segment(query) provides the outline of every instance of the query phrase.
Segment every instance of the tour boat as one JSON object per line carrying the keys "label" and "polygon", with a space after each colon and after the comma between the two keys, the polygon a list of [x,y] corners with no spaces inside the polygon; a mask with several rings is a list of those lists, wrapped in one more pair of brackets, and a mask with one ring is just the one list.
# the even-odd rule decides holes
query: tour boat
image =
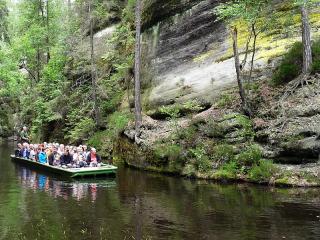
{"label": "tour boat", "polygon": [[66,168],[48,165],[27,159],[19,157],[14,156],[16,155],[11,155],[11,158],[13,161],[28,165],[33,167],[48,171],[53,173],[73,178],[80,177],[86,177],[90,176],[93,177],[97,176],[106,175],[115,176],[115,175],[117,171],[117,167],[109,164],[101,164],[101,166],[97,167],[72,168]]}

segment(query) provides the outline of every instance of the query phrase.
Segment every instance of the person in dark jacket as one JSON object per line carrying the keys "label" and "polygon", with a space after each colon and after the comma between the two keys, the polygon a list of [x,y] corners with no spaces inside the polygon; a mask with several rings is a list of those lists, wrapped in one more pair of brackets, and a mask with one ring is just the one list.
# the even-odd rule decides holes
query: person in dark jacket
{"label": "person in dark jacket", "polygon": [[60,161],[61,165],[67,165],[71,164],[72,160],[72,157],[69,151],[69,149],[65,149],[65,151],[63,155],[61,156]]}
{"label": "person in dark jacket", "polygon": [[15,157],[21,157],[21,152],[23,147],[21,143],[18,143],[17,145],[17,149],[15,151]]}
{"label": "person in dark jacket", "polygon": [[92,167],[96,167],[100,165],[101,161],[101,157],[96,153],[96,149],[95,148],[91,148],[91,150],[87,157],[87,164]]}
{"label": "person in dark jacket", "polygon": [[[56,159],[57,160],[59,157],[59,153],[58,155],[57,148],[55,147],[53,147],[52,152],[48,155],[48,159],[49,165],[52,165],[50,166],[54,165]],[[57,163],[56,164],[57,166]]]}

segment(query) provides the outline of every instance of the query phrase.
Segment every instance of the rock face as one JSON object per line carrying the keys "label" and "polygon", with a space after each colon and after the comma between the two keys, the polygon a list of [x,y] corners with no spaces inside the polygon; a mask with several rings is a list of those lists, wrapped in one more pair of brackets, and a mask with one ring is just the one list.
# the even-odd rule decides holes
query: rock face
{"label": "rock face", "polygon": [[[293,94],[286,99],[281,101],[282,106],[277,109],[270,110],[271,115],[275,115],[277,118],[267,121],[265,128],[257,131],[257,141],[264,145],[267,145],[271,152],[266,151],[266,157],[270,157],[274,158],[276,162],[285,163],[292,163],[299,164],[309,162],[316,162],[319,160],[320,148],[320,142],[319,138],[320,134],[320,98],[319,94],[320,90],[318,83],[311,86],[305,86],[299,89]],[[320,77],[319,75],[311,79],[312,82],[319,82]],[[274,106],[278,103],[274,102]]]}
{"label": "rock face", "polygon": [[[232,59],[219,63],[213,62],[227,52],[229,44],[226,40],[228,35],[226,28],[221,22],[215,22],[216,18],[213,12],[214,7],[221,1],[214,0],[196,1],[182,1],[186,3],[184,4],[179,1],[170,1],[164,5],[161,1],[154,1],[146,6],[146,13],[153,12],[158,5],[160,9],[166,9],[166,12],[156,11],[145,25],[145,30],[143,34],[143,43],[142,56],[144,56],[143,63],[143,80],[145,84],[152,87],[148,100],[151,107],[152,106],[184,101],[192,98],[199,98],[207,100],[212,100],[212,98],[221,87],[232,83],[235,75],[233,68],[233,63]],[[207,58],[201,55],[210,52],[216,53],[212,56]]]}
{"label": "rock face", "polygon": [[[193,99],[205,100],[212,103],[222,90],[236,84],[235,78],[234,61],[232,57],[232,43],[228,29],[224,23],[217,21],[213,9],[225,0],[144,0],[142,46],[142,79],[144,86],[144,105],[151,109],[156,106],[182,102]],[[292,35],[280,34],[273,32],[260,35],[258,39],[258,49],[256,55],[254,67],[257,77],[266,77],[277,64],[279,57],[296,41],[301,41],[300,26],[296,24],[291,26],[296,32]],[[239,24],[239,47],[241,53],[245,48],[246,36],[245,26]],[[313,37],[317,36],[319,26],[316,21],[312,23]],[[313,17],[318,16],[318,11],[314,9]],[[285,4],[285,1],[279,1],[278,4]],[[245,68],[249,68],[251,64],[247,64]],[[281,21],[286,19],[279,19],[279,26]]]}

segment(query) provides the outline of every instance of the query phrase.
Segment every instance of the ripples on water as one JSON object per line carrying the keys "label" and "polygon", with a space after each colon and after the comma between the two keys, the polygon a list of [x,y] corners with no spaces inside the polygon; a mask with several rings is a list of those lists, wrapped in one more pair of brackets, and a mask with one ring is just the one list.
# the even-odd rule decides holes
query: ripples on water
{"label": "ripples on water", "polygon": [[146,173],[120,167],[117,179],[89,179],[75,180],[65,179],[43,172],[36,171],[24,166],[13,164],[8,157],[13,148],[9,145],[2,145],[0,149],[0,240],[5,239],[107,239],[266,239],[320,239],[320,191],[316,189],[283,189],[271,188],[248,185],[222,185],[198,181],[194,181]]}

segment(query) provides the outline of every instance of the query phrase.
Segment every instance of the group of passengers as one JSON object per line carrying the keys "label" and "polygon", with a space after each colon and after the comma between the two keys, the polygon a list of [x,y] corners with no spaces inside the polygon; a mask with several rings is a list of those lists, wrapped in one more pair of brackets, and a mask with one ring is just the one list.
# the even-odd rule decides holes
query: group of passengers
{"label": "group of passengers", "polygon": [[95,148],[88,149],[86,145],[81,145],[77,147],[73,146],[66,146],[62,144],[54,143],[32,144],[25,142],[23,143],[18,143],[18,147],[15,152],[15,156],[24,158],[44,164],[47,164],[53,166],[59,166],[65,168],[72,168],[93,167],[97,167],[101,166],[101,158],[96,152]]}

